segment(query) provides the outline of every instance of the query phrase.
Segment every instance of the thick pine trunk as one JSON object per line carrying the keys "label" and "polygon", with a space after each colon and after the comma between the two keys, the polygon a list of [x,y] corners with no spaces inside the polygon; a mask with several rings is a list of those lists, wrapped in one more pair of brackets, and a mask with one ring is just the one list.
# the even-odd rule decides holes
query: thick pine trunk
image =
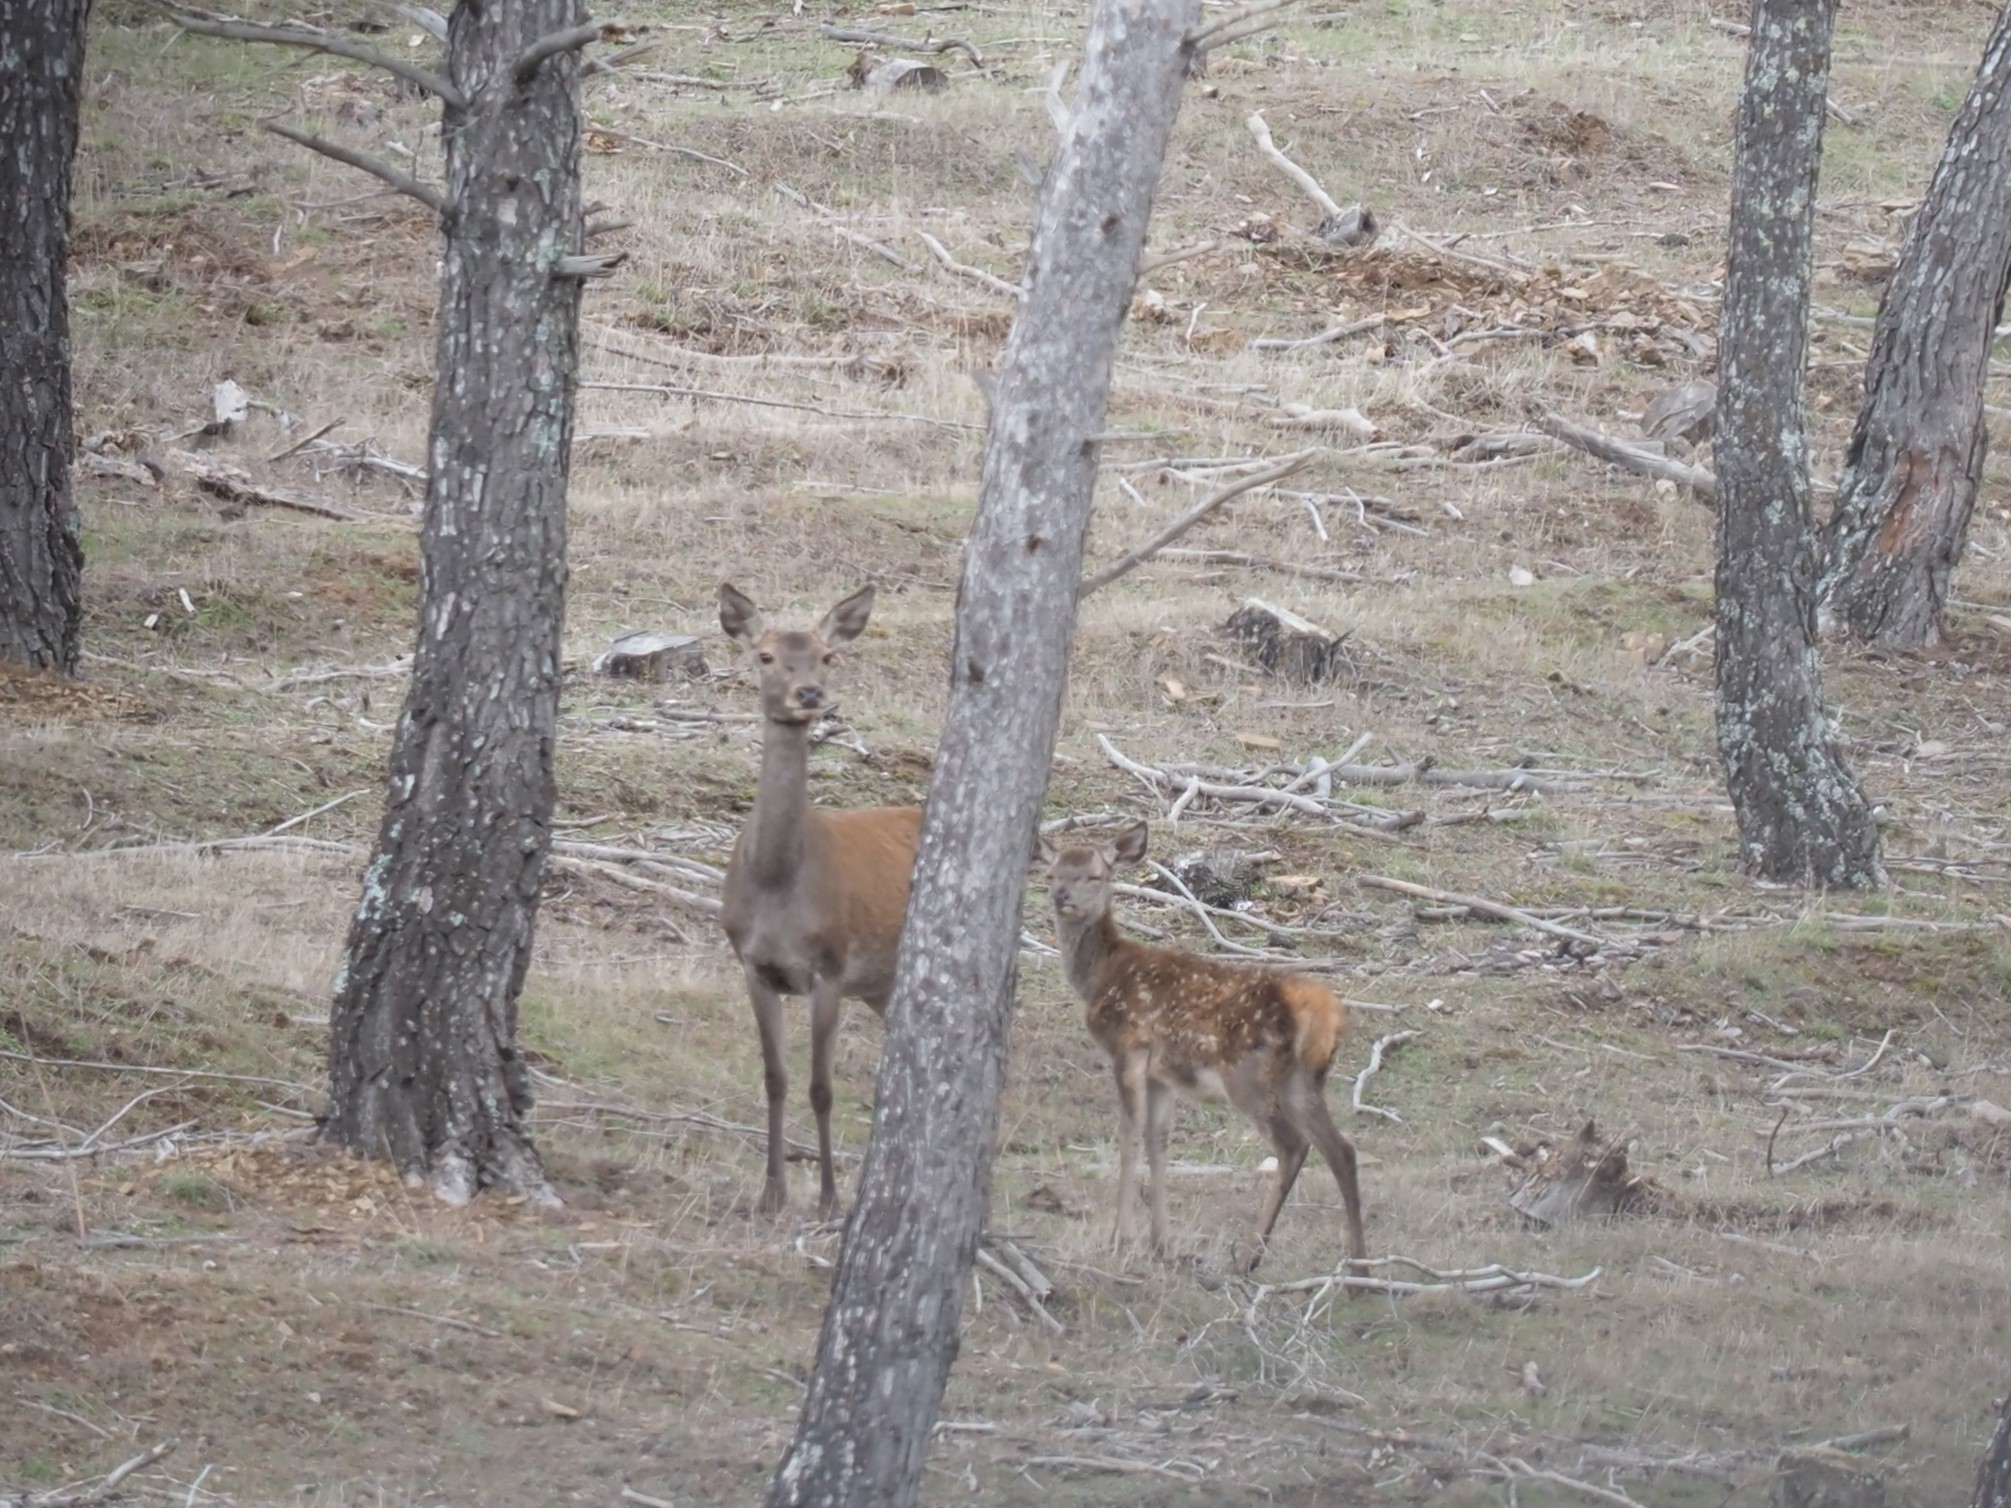
{"label": "thick pine trunk", "polygon": [[2011,1394],[2007,1394],[1997,1425],[1979,1467],[1971,1508],[2011,1508]]}
{"label": "thick pine trunk", "polygon": [[88,0],[0,0],[0,233],[0,658],[74,675],[80,651],[82,553],[70,474],[74,448],[66,276],[70,234],[71,173],[78,138]]}
{"label": "thick pine trunk", "polygon": [[1178,104],[1200,0],[1096,0],[1069,128],[1046,177],[1026,279],[1027,293],[996,382],[976,519],[962,576],[951,665],[952,695],[930,790],[878,1083],[875,1121],[796,1437],[770,1489],[769,1504],[902,1508],[913,1503],[957,1340],[960,1311],[986,1208],[1014,987],[1022,891],[1059,720],[1087,523],[1119,327],[1133,290],[1153,195]]}
{"label": "thick pine trunk", "polygon": [[464,3],[451,19],[446,70],[468,104],[445,106],[448,199],[421,581],[421,619],[410,690],[393,751],[387,811],[343,957],[332,1016],[330,1135],[359,1153],[389,1159],[455,1202],[491,1185],[551,1199],[526,1121],[531,1096],[513,1041],[550,835],[566,540],[566,492],[577,361],[578,280],[553,276],[557,260],[580,246],[578,60],[572,52],[547,60],[523,87],[512,81],[513,60],[540,35],[581,24],[583,0]]}
{"label": "thick pine trunk", "polygon": [[1746,868],[1768,880],[1820,887],[1865,888],[1883,883],[1877,831],[1863,794],[1843,760],[1822,695],[1816,640],[1816,544],[1810,513],[1804,391],[1813,218],[1836,0],[1755,0],[1746,76],[1738,111],[1727,274],[1721,327],[1715,449],[1720,493],[1716,612],[1718,734]]}
{"label": "thick pine trunk", "polygon": [[1847,636],[1900,649],[1938,643],[1953,570],[1961,557],[1985,459],[1984,383],[1993,329],[2001,316],[2011,264],[2011,6],[2000,17],[1965,105],[1953,123],[1923,204],[1917,213],[1879,310],[1866,372],[1865,393],[1826,538],[1825,606],[1835,626]]}

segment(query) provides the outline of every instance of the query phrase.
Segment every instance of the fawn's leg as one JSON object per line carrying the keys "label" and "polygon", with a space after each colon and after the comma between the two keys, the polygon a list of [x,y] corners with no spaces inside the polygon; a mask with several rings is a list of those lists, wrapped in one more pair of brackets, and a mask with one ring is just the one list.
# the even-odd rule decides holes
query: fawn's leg
{"label": "fawn's leg", "polygon": [[779,1213],[787,1204],[784,1119],[788,1081],[783,1042],[784,1007],[781,995],[750,965],[745,970],[748,991],[758,1027],[764,1064],[764,1084],[768,1108],[768,1144],[766,1181],[759,1208],[765,1214]]}
{"label": "fawn's leg", "polygon": [[833,1043],[840,1018],[840,979],[835,975],[819,975],[813,980],[811,999],[811,1071],[810,1098],[817,1125],[820,1172],[819,1215],[828,1220],[836,1213],[837,1202],[830,1121],[833,1098],[831,1083],[831,1059]]}
{"label": "fawn's leg", "polygon": [[1352,1258],[1358,1261],[1366,1259],[1366,1246],[1357,1176],[1357,1158],[1352,1144],[1333,1121],[1322,1084],[1310,1081],[1295,1087],[1292,1105],[1304,1130],[1318,1146],[1333,1172],[1342,1195],[1348,1224],[1349,1250]]}
{"label": "fawn's leg", "polygon": [[1146,1064],[1142,1054],[1119,1056],[1114,1062],[1119,1098],[1119,1176],[1116,1239],[1120,1249],[1128,1247],[1133,1239],[1137,1146],[1146,1110]]}
{"label": "fawn's leg", "polygon": [[1146,1087],[1145,1137],[1150,1183],[1152,1237],[1155,1250],[1163,1254],[1166,1244],[1165,1175],[1168,1133],[1175,1101],[1173,1092],[1169,1086],[1156,1080],[1148,1080]]}
{"label": "fawn's leg", "polygon": [[1271,1111],[1259,1122],[1274,1150],[1278,1165],[1273,1187],[1253,1230],[1252,1247],[1240,1268],[1246,1275],[1260,1264],[1269,1237],[1306,1159],[1309,1144],[1290,1114],[1282,1107]]}

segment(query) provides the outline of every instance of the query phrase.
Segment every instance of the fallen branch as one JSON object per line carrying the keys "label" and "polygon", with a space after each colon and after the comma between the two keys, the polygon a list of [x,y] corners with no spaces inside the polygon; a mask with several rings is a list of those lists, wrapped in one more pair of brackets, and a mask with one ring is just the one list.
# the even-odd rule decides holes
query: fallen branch
{"label": "fallen branch", "polygon": [[976,1264],[997,1278],[1021,1298],[1027,1307],[1052,1333],[1063,1334],[1064,1326],[1050,1314],[1033,1288],[1023,1277],[980,1245],[975,1254]]}
{"label": "fallen branch", "polygon": [[1364,1103],[1363,1096],[1368,1079],[1381,1069],[1386,1050],[1392,1050],[1415,1037],[1415,1031],[1405,1030],[1379,1038],[1373,1045],[1369,1063],[1354,1080],[1352,1099],[1353,1108],[1357,1114],[1372,1114],[1381,1116],[1394,1123],[1401,1124],[1403,1120],[1395,1111]]}
{"label": "fallen branch", "polygon": [[810,212],[842,238],[869,251],[903,271],[914,272],[914,265],[892,248],[845,226],[834,212],[787,185],[776,184],[775,192]]}
{"label": "fallen branch", "polygon": [[1312,336],[1297,339],[1275,338],[1262,338],[1251,342],[1251,349],[1263,351],[1292,351],[1329,343],[1356,334],[1364,333],[1382,328],[1386,321],[1385,316],[1378,314],[1331,327]]}
{"label": "fallen branch", "polygon": [[1328,195],[1312,174],[1289,159],[1277,146],[1261,112],[1254,112],[1246,123],[1259,149],[1322,213],[1327,220],[1339,220],[1345,213],[1342,207]]}
{"label": "fallen branch", "polygon": [[956,261],[941,242],[926,232],[917,230],[916,234],[942,266],[953,274],[979,283],[1004,296],[1017,300],[1024,298],[1024,290],[983,269]]}
{"label": "fallen branch", "polygon": [[308,1085],[270,1077],[88,1060],[57,1059],[9,1050],[0,1050],[0,1058],[44,1067],[82,1069],[115,1073],[177,1077],[281,1088],[302,1095],[315,1093]]}
{"label": "fallen branch", "polygon": [[[1451,1292],[1479,1295],[1526,1289],[1578,1290],[1589,1286],[1603,1274],[1603,1268],[1595,1268],[1581,1277],[1565,1278],[1534,1271],[1518,1271],[1498,1264],[1466,1269],[1439,1270],[1407,1257],[1393,1256],[1348,1263],[1348,1269],[1319,1277],[1255,1286],[1247,1311],[1253,1319],[1257,1306],[1275,1295],[1308,1293],[1323,1294],[1334,1288],[1399,1295]],[[1371,1275],[1371,1269],[1405,1267],[1424,1275],[1424,1282]]]}
{"label": "fallen branch", "polygon": [[1535,423],[1543,432],[1581,451],[1644,475],[1670,481],[1714,501],[1719,491],[1714,473],[1703,468],[1686,464],[1623,442],[1601,431],[1576,424],[1547,409]]}
{"label": "fallen branch", "polygon": [[104,1502],[132,1475],[157,1463],[177,1447],[178,1439],[170,1438],[129,1459],[101,1477],[44,1492],[27,1494],[18,1498],[0,1499],[0,1508],[79,1508]]}
{"label": "fallen branch", "polygon": [[1443,905],[1459,906],[1494,919],[1526,926],[1564,940],[1602,949],[1612,948],[1613,944],[1606,939],[1563,926],[1515,907],[1477,897],[1467,896],[1375,875],[1356,875],[1356,883],[1364,888],[1380,890],[1426,900]]}
{"label": "fallen branch", "polygon": [[735,394],[678,385],[583,381],[577,385],[582,389],[652,394],[669,397],[682,397],[728,403],[738,403],[814,414],[820,417],[843,420],[917,423],[959,432],[982,432],[984,426],[912,412],[832,409],[816,404],[752,395]]}
{"label": "fallen branch", "polygon": [[1362,578],[1360,573],[1338,568],[1295,563],[1254,556],[1238,551],[1166,548],[1160,552],[1165,559],[1186,561],[1208,565],[1224,565],[1335,582],[1359,582]]}
{"label": "fallen branch", "polygon": [[960,50],[967,54],[975,66],[983,67],[983,56],[975,45],[961,38],[946,38],[917,41],[886,33],[826,24],[819,29],[823,39],[865,46],[875,46],[937,54],[952,50]]}
{"label": "fallen branch", "polygon": [[1084,578],[1079,590],[1078,601],[1125,574],[1177,540],[1217,508],[1254,488],[1271,484],[1300,470],[1320,453],[1317,447],[1297,452],[1246,476],[1206,498],[1142,545],[1129,552],[1111,565]]}

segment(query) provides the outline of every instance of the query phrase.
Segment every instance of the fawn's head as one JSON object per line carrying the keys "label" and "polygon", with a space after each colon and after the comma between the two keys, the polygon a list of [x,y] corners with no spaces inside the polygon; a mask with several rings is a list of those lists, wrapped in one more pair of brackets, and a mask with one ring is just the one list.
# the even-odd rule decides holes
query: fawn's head
{"label": "fawn's head", "polygon": [[866,626],[875,595],[870,584],[841,601],[829,611],[815,631],[787,631],[765,627],[754,603],[730,584],[722,583],[719,594],[721,624],[726,634],[750,652],[757,670],[763,713],[769,721],[785,724],[813,723],[835,704],[824,689],[827,674],[837,661],[839,648],[855,639]]}
{"label": "fawn's head", "polygon": [[1110,910],[1113,881],[1121,870],[1142,861],[1147,849],[1149,826],[1142,820],[1122,830],[1110,842],[1075,844],[1058,849],[1043,837],[1036,837],[1034,859],[1045,871],[1051,899],[1060,918],[1095,921]]}

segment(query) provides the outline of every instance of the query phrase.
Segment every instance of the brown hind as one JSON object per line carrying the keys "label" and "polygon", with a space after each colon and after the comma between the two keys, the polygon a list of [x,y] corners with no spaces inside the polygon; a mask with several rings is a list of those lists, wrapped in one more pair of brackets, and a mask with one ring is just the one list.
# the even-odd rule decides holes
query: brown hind
{"label": "brown hind", "polygon": [[1117,1235],[1120,1246],[1132,1240],[1137,1141],[1142,1124],[1150,1169],[1152,1233],[1155,1249],[1165,1248],[1165,1142],[1175,1093],[1199,1100],[1227,1098],[1267,1137],[1277,1156],[1276,1181],[1255,1227],[1253,1246],[1241,1270],[1253,1270],[1312,1145],[1318,1146],[1335,1175],[1345,1207],[1351,1258],[1366,1258],[1354,1147],[1333,1123],[1323,1088],[1348,1018],[1347,1009],[1327,987],[1308,977],[1228,964],[1172,949],[1150,947],[1123,937],[1110,911],[1115,872],[1144,858],[1148,829],[1139,821],[1106,844],[1055,848],[1042,839],[1035,856],[1046,869],[1067,975],[1086,1006],[1088,1029],[1111,1058],[1119,1089],[1120,1141]]}
{"label": "brown hind", "polygon": [[755,660],[765,724],[762,768],[753,810],[735,845],[723,882],[721,921],[744,971],[762,1045],[768,1113],[767,1175],[760,1208],[777,1213],[786,1206],[784,1111],[788,1082],[783,1037],[784,995],[808,995],[811,1009],[810,1099],[819,1132],[820,1214],[829,1218],[837,1204],[831,1141],[831,1051],[843,997],[858,998],[883,1015],[891,990],[922,815],[914,806],[827,812],[810,807],[807,789],[809,731],[831,705],[824,682],[840,647],[856,638],[867,624],[875,593],[870,585],[835,605],[814,632],[765,629],[753,602],[727,583],[719,594],[721,625]]}

